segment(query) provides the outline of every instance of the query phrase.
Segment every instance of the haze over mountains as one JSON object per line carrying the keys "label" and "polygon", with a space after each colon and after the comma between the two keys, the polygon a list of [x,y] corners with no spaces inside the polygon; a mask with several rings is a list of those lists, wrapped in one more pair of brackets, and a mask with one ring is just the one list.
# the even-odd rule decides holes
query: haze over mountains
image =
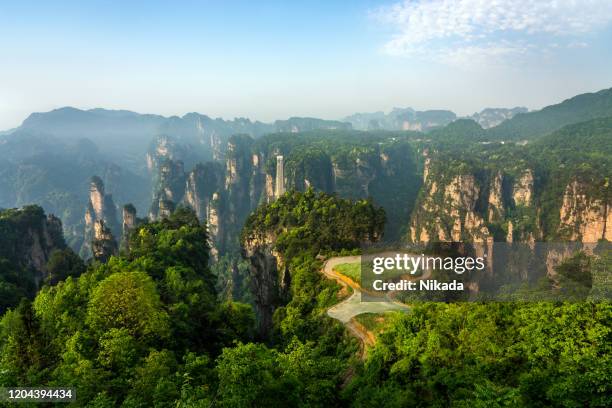
{"label": "haze over mountains", "polygon": [[[99,176],[117,205],[133,203],[139,214],[147,214],[158,191],[154,191],[159,169],[165,159],[180,160],[186,173],[197,164],[209,162],[225,166],[229,149],[237,146],[229,142],[232,136],[239,134],[251,139],[258,139],[267,134],[278,134],[278,140],[271,143],[269,153],[282,151],[296,133],[318,132],[318,137],[338,137],[390,137],[393,131],[412,140],[436,140],[450,143],[512,141],[531,141],[568,125],[596,118],[612,117],[612,88],[593,93],[582,94],[538,111],[527,112],[526,108],[500,109],[486,109],[467,118],[459,118],[453,112],[445,110],[417,111],[411,108],[395,109],[390,112],[357,113],[339,121],[294,117],[269,124],[244,118],[225,120],[195,113],[171,117],[101,109],[83,110],[67,107],[44,113],[32,113],[19,128],[0,134],[0,208],[18,207],[31,203],[41,204],[47,212],[56,214],[62,220],[68,241],[72,244],[72,238],[82,236],[83,211],[88,201],[89,181],[92,176]],[[364,170],[356,166],[353,171],[360,173],[366,180]],[[235,169],[246,165],[237,160]]]}

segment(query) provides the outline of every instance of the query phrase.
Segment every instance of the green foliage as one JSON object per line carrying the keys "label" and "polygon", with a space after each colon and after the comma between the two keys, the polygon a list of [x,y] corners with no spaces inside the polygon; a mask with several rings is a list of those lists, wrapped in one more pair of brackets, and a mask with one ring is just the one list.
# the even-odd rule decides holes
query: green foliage
{"label": "green foliage", "polygon": [[56,250],[52,252],[46,266],[47,270],[46,284],[53,285],[70,277],[77,277],[86,271],[86,267],[82,259],[69,248],[61,250]]}
{"label": "green foliage", "polygon": [[314,257],[321,252],[333,251],[358,247],[363,241],[375,241],[381,236],[385,220],[384,210],[376,207],[368,200],[360,200],[354,203],[334,196],[308,189],[305,193],[289,192],[272,203],[258,208],[246,221],[242,236],[242,241],[268,233],[276,234],[276,247],[288,259],[307,253]]}
{"label": "green foliage", "polygon": [[[379,336],[378,341],[360,374],[345,391],[345,396],[359,406],[370,405],[387,398],[390,406],[601,406],[610,405],[612,371],[610,326],[612,309],[609,303],[566,303],[560,304],[544,303],[432,304],[415,307],[411,314],[398,314]],[[415,400],[410,398],[416,395],[420,397]]]}
{"label": "green foliage", "polygon": [[343,264],[337,265],[334,269],[341,274],[348,277],[359,284],[361,284],[361,263],[356,263],[348,264]]}
{"label": "green foliage", "polygon": [[[133,232],[129,247],[135,250],[125,256],[112,258],[105,264],[94,264],[84,273],[77,277],[69,276],[55,285],[43,287],[31,305],[25,301],[16,309],[5,313],[0,322],[0,385],[43,386],[72,386],[78,388],[79,404],[90,403],[95,406],[192,406],[212,400],[217,382],[212,357],[237,340],[248,341],[252,339],[255,317],[250,305],[230,302],[217,303],[213,277],[208,267],[209,259],[206,230],[189,210],[179,210],[167,220],[140,226]],[[61,269],[61,265],[72,265],[61,256],[56,265],[58,273],[71,273]]]}
{"label": "green foliage", "polygon": [[490,137],[498,140],[525,139],[530,139],[547,134],[570,124],[587,121],[592,119],[612,116],[612,89],[606,89],[599,92],[579,95],[564,101],[558,104],[549,106],[539,111],[519,114],[488,131]]}
{"label": "green foliage", "polygon": [[137,339],[146,338],[154,339],[168,335],[168,315],[162,310],[161,302],[154,283],[150,276],[141,272],[118,272],[111,275],[99,283],[91,295],[87,315],[87,323],[95,332],[104,333],[113,329],[122,329]]}
{"label": "green foliage", "polygon": [[32,205],[17,209],[0,210],[0,315],[9,308],[17,306],[22,298],[33,298],[37,289],[37,280],[40,279],[43,271],[35,269],[33,257],[34,246],[36,242],[44,248],[41,250],[54,250],[47,266],[50,280],[54,282],[65,277],[63,273],[75,275],[82,273],[83,269],[82,261],[67,248],[60,230],[56,225],[47,225],[47,218],[42,208],[38,206]]}
{"label": "green foliage", "polygon": [[287,407],[324,407],[338,405],[338,399],[336,391],[339,381],[335,359],[319,357],[313,344],[294,341],[287,348],[283,354],[260,344],[240,344],[236,347],[224,349],[218,361],[219,381],[219,405],[225,407]]}
{"label": "green foliage", "polygon": [[401,233],[401,229],[408,219],[422,180],[417,174],[415,153],[409,138],[419,134],[408,132],[396,132],[378,131],[368,132],[337,130],[320,130],[311,132],[291,133],[280,133],[267,135],[255,141],[252,147],[253,151],[266,157],[265,172],[274,177],[276,173],[276,154],[282,154],[285,158],[285,176],[288,188],[304,191],[310,186],[319,191],[336,192],[341,198],[358,199],[370,198],[377,204],[384,208],[390,222],[386,226],[385,235],[388,240],[398,239]]}

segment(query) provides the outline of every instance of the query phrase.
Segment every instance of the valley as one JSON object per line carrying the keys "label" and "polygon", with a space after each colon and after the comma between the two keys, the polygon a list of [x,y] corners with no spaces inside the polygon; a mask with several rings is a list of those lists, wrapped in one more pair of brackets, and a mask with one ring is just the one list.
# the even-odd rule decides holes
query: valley
{"label": "valley", "polygon": [[[574,97],[539,111],[528,112],[521,108],[486,110],[468,120],[451,112],[396,109],[389,113],[355,114],[341,121],[296,117],[267,124],[242,118],[228,121],[194,113],[172,118],[121,111],[62,109],[30,116],[21,127],[0,135],[0,252],[0,385],[72,384],[91,406],[440,406],[477,404],[506,406],[610,405],[610,273],[612,144],[612,90]],[[402,248],[423,254],[453,257],[476,255],[487,259],[483,273],[458,276],[466,292],[434,291],[418,296],[397,291],[385,294],[372,293],[355,266],[363,256]],[[450,276],[430,269],[414,280],[433,279],[445,284]]]}

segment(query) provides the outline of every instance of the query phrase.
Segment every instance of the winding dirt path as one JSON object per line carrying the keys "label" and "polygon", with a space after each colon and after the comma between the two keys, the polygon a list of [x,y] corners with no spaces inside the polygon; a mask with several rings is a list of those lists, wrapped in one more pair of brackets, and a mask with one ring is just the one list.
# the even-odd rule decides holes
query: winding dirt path
{"label": "winding dirt path", "polygon": [[361,261],[361,256],[348,256],[331,258],[325,262],[322,272],[328,279],[332,279],[336,281],[345,288],[349,287],[353,290],[353,294],[347,299],[333,306],[326,311],[329,316],[342,322],[352,335],[354,335],[360,342],[360,359],[365,360],[367,353],[367,346],[374,345],[374,337],[369,331],[354,319],[355,316],[365,313],[382,313],[392,310],[401,310],[405,311],[409,310],[409,306],[393,300],[389,296],[382,294],[368,293],[368,296],[372,297],[380,298],[380,301],[366,301],[362,302],[362,289],[360,285],[351,279],[338,273],[334,269],[337,265],[348,263],[357,263]]}
{"label": "winding dirt path", "polygon": [[[348,277],[336,272],[334,268],[341,264],[361,262],[361,255],[330,258],[326,261],[321,271],[328,279],[336,280],[347,291],[349,287],[354,291],[350,297],[331,307],[326,311],[329,316],[342,322],[352,335],[356,337],[360,343],[360,359],[365,360],[367,353],[367,348],[375,343],[375,339],[372,333],[368,331],[365,327],[355,320],[355,317],[364,313],[382,313],[393,310],[398,311],[409,311],[411,307],[394,299],[397,292],[391,292],[384,294],[371,291],[367,291],[368,301],[362,301],[362,295],[363,289],[359,284]],[[415,277],[415,280],[427,279],[431,277],[431,271],[427,270],[423,275]],[[373,301],[372,298],[379,298],[381,301]],[[386,253],[381,255],[388,255],[393,253]]]}

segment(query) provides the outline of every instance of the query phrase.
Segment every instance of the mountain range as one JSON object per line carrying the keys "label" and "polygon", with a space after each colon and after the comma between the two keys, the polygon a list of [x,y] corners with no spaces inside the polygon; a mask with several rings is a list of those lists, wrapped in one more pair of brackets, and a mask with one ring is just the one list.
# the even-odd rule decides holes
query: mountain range
{"label": "mountain range", "polygon": [[[275,174],[273,159],[276,154],[293,154],[287,162],[292,185],[306,187],[309,183],[322,186],[324,191],[340,188],[345,196],[366,197],[374,191],[386,191],[395,178],[386,157],[395,153],[353,145],[353,141],[387,143],[397,137],[413,141],[462,144],[513,141],[530,142],[565,126],[596,118],[612,117],[612,89],[580,95],[538,111],[529,112],[524,108],[502,109],[486,109],[467,118],[458,118],[451,110],[417,111],[409,108],[395,109],[387,114],[381,112],[352,115],[339,121],[294,117],[269,124],[244,118],[225,120],[195,113],[172,117],[102,109],[82,110],[67,107],[44,113],[33,113],[17,128],[0,135],[0,208],[11,208],[36,203],[62,220],[68,244],[76,248],[83,243],[84,211],[88,203],[91,177],[98,176],[117,205],[132,203],[140,215],[158,210],[171,192],[188,198],[195,196],[184,184],[190,180],[192,188],[199,188],[198,177],[228,191],[241,191],[227,205],[239,208],[249,202],[236,216],[243,217],[258,203],[260,195],[250,196],[255,191],[270,189],[265,178]],[[329,174],[323,175],[314,170],[316,162],[324,166]],[[327,140],[346,140],[332,148]],[[197,163],[214,163],[199,170],[195,169]],[[391,204],[391,212],[402,207],[405,203]],[[167,183],[177,184],[165,193]],[[380,186],[368,188],[373,179]],[[301,147],[295,151],[290,150],[297,143]],[[369,154],[382,155],[374,160]],[[383,195],[378,198],[391,200]]]}

